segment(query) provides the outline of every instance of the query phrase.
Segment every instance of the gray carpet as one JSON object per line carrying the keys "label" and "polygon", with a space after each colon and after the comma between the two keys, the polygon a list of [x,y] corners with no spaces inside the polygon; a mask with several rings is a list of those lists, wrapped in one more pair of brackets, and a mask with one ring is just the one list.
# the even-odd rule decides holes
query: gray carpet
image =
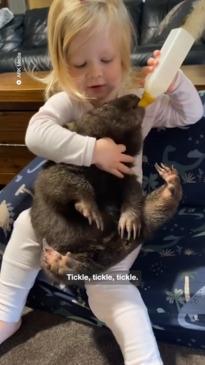
{"label": "gray carpet", "polygon": [[[96,328],[72,321],[66,320],[61,317],[36,310],[35,311],[27,310],[23,317],[23,324],[20,330],[0,347],[0,365],[54,365],[58,364],[63,365],[123,365],[122,357],[119,349],[110,331],[103,328]],[[160,344],[160,349],[165,365],[205,365],[205,352],[170,345]]]}

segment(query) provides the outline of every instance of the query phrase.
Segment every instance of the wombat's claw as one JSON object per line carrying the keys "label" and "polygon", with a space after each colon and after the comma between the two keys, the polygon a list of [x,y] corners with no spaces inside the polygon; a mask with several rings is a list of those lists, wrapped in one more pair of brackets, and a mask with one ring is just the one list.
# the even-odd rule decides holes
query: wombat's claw
{"label": "wombat's claw", "polygon": [[120,236],[123,240],[124,236],[125,230],[127,231],[127,238],[129,241],[132,237],[134,240],[140,235],[141,225],[137,217],[133,214],[128,212],[125,212],[121,214],[118,225],[118,231],[120,235]]}
{"label": "wombat's claw", "polygon": [[84,217],[88,219],[90,226],[93,222],[93,220],[96,224],[98,229],[101,229],[103,232],[104,226],[104,225],[102,217],[97,207],[94,207],[90,204],[85,201],[81,200],[81,201],[75,203],[75,209],[81,213]]}
{"label": "wombat's claw", "polygon": [[160,164],[162,165],[155,164],[155,167],[159,174],[165,182],[165,187],[163,192],[163,196],[167,198],[171,197],[170,196],[170,194],[175,196],[176,199],[176,196],[179,202],[182,197],[182,191],[181,187],[180,180],[177,170],[175,169],[173,165],[170,167],[167,166],[162,163]]}
{"label": "wombat's claw", "polygon": [[100,213],[100,212],[95,213],[94,211],[93,213],[93,219],[95,222],[97,226],[97,228],[101,230],[102,232],[104,228],[104,226],[103,220]]}
{"label": "wombat's claw", "polygon": [[42,241],[42,249],[44,261],[47,262],[47,256],[52,254],[54,252],[58,252],[54,250],[47,242],[45,238]]}
{"label": "wombat's claw", "polygon": [[44,250],[52,248],[50,247],[52,246],[48,246],[50,245],[48,244],[46,239],[44,237],[42,240],[42,249]]}
{"label": "wombat's claw", "polygon": [[173,176],[174,175],[178,175],[177,171],[172,164],[171,168],[162,163],[160,165],[156,163],[154,164],[156,165],[154,165],[160,176],[166,181],[167,181],[167,177]]}

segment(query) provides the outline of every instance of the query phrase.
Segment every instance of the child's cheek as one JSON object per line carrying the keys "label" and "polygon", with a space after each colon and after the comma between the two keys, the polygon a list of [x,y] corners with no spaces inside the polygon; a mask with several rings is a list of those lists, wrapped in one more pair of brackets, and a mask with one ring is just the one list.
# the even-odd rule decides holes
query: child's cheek
{"label": "child's cheek", "polygon": [[76,74],[74,78],[73,76],[72,79],[74,84],[77,89],[77,90],[82,91],[84,91],[85,86],[85,82],[84,78]]}
{"label": "child's cheek", "polygon": [[109,80],[112,85],[117,87],[120,86],[120,85],[122,81],[122,69],[121,62],[114,62],[112,66],[109,70],[107,75]]}

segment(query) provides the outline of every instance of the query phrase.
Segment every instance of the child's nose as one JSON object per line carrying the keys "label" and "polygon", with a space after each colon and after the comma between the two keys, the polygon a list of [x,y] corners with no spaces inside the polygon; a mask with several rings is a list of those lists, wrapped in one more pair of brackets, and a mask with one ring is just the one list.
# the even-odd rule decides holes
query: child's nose
{"label": "child's nose", "polygon": [[91,78],[97,78],[102,76],[102,68],[100,64],[94,63],[96,64],[93,64],[90,66],[89,75]]}

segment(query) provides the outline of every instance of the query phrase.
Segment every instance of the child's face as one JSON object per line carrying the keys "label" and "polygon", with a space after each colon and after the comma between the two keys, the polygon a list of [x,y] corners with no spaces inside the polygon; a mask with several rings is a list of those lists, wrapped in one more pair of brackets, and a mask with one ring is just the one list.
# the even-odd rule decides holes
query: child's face
{"label": "child's face", "polygon": [[87,97],[94,98],[96,103],[100,104],[111,99],[116,96],[122,81],[122,68],[120,52],[116,32],[117,31],[110,27],[105,28],[98,27],[93,35],[88,38],[86,33],[85,35],[83,31],[78,34],[71,43],[69,50],[69,59],[70,73],[73,78],[78,91],[84,93]]}

